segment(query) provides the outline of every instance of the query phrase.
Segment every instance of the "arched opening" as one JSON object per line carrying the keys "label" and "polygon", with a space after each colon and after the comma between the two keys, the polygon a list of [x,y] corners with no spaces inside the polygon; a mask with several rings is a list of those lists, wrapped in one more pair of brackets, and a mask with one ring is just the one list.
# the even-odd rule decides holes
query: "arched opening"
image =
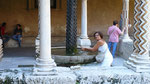
{"label": "arched opening", "polygon": [[[1,4],[0,2],[1,7],[0,7],[3,13],[1,14],[0,15],[1,19],[2,18],[0,21],[2,23],[4,21],[8,23],[9,25],[7,26],[8,30],[9,33],[10,31],[10,35],[12,35],[12,31],[15,25],[18,23],[22,24],[22,25],[24,29],[24,35],[23,42],[28,44],[23,44],[26,46],[34,46],[35,39],[38,33],[38,13],[37,6],[33,5],[35,1],[37,4],[36,0],[24,0],[20,1],[20,0],[11,1],[13,0],[8,1],[4,0],[1,0]],[[118,21],[120,19],[120,15],[122,8],[122,1],[115,1],[97,0],[94,1],[88,0],[88,35],[92,38],[93,38],[92,35],[94,31],[96,31],[100,30],[106,34],[107,28],[111,25],[113,20],[117,18]],[[55,45],[59,45],[57,46],[63,45],[61,44],[65,42],[65,38],[66,20],[66,0],[62,1],[60,0],[53,1],[56,3],[61,3],[57,5],[56,4],[56,9],[52,9],[52,16],[51,14],[52,22],[52,46]],[[78,10],[77,8],[78,14],[78,34],[80,34],[81,20],[81,1],[78,1]],[[133,1],[130,2],[133,4]],[[133,16],[131,13],[131,17]],[[7,8],[5,7],[6,5],[7,7]],[[28,5],[27,2],[27,1],[28,1]],[[111,16],[110,14],[111,11]],[[31,49],[26,49],[29,50]],[[98,4],[99,3],[101,4]],[[133,8],[133,5],[132,6]],[[108,7],[105,7],[106,6]],[[132,22],[133,24],[133,21]]]}

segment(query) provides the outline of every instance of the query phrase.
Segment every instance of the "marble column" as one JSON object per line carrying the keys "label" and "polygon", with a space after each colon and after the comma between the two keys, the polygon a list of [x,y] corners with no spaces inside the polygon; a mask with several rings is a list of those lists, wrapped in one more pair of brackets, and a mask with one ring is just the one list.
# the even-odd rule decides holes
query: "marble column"
{"label": "marble column", "polygon": [[82,0],[82,9],[81,14],[82,12],[81,17],[81,35],[78,39],[77,44],[79,46],[90,47],[91,46],[91,42],[88,38],[87,31],[87,0]]}
{"label": "marble column", "polygon": [[3,41],[4,40],[0,39],[0,61],[2,59],[3,55]]}
{"label": "marble column", "polygon": [[128,32],[129,24],[128,26],[129,20],[129,0],[123,0],[123,23],[122,28],[125,28],[125,30],[122,40],[124,42],[132,41],[129,36]]}
{"label": "marble column", "polygon": [[56,66],[55,62],[54,61],[51,56],[51,23],[50,18],[51,20],[50,13],[51,13],[50,6],[50,0],[39,0],[39,20],[40,36],[40,54],[38,58],[36,60],[36,66],[34,70],[36,73],[41,74],[49,74],[54,66]]}
{"label": "marble column", "polygon": [[148,0],[135,0],[134,19],[134,46],[133,53],[125,63],[125,66],[137,72],[150,72],[150,65],[149,48],[149,37],[148,39],[149,34],[150,30],[149,32],[150,22],[150,1]]}

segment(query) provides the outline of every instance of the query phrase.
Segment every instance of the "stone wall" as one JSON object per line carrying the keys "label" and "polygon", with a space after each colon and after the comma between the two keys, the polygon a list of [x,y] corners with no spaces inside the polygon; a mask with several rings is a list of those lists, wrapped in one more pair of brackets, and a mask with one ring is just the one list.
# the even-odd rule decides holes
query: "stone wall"
{"label": "stone wall", "polygon": [[[24,32],[23,33],[24,36],[37,36],[38,32],[38,9],[33,7],[34,4],[32,4],[33,2],[29,5],[33,6],[28,10],[27,9],[27,0],[0,0],[0,12],[1,10],[0,17],[0,23],[5,22],[7,22],[7,27],[6,32],[7,30],[8,34],[12,35],[12,32],[16,24],[22,24]],[[88,0],[88,35],[90,35],[90,36],[96,31],[102,31],[105,35],[106,33],[107,29],[111,24],[112,26],[112,21],[116,19],[119,20],[122,9],[122,0]],[[62,0],[61,4],[58,4],[59,7],[55,8],[57,9],[52,9],[51,13],[52,21],[52,36],[65,36],[66,24],[66,0]],[[78,15],[78,33],[80,36],[81,28],[81,0],[78,0],[77,17]],[[132,25],[133,23],[133,14],[134,4],[134,0],[130,0],[130,18]],[[132,33],[132,29],[130,29],[130,34]],[[31,1],[35,1],[33,0],[28,0]]]}

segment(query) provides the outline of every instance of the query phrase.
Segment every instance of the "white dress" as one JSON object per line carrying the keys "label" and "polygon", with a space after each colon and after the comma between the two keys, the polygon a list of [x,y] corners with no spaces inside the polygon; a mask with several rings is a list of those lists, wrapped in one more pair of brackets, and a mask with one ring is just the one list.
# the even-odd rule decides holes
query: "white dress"
{"label": "white dress", "polygon": [[104,66],[111,66],[111,65],[113,61],[113,57],[108,48],[108,46],[106,42],[105,41],[104,45],[103,45],[98,48],[98,52],[99,52],[97,56],[96,57],[96,61],[102,63],[99,65]]}

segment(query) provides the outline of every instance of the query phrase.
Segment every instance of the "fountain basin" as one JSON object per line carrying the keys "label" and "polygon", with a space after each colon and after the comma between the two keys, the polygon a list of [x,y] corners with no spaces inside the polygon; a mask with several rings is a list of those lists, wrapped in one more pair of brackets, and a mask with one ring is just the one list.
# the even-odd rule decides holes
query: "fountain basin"
{"label": "fountain basin", "polygon": [[56,55],[52,55],[52,56],[54,59],[56,63],[61,63],[66,64],[70,63],[71,64],[76,64],[89,63],[95,61],[95,55],[85,56],[64,56]]}
{"label": "fountain basin", "polygon": [[58,65],[71,64],[83,64],[88,63],[96,61],[95,60],[96,53],[92,52],[84,52],[86,51],[82,52],[84,51],[80,51],[80,49],[78,49],[79,53],[75,55],[71,56],[66,55],[65,53],[65,49],[66,48],[62,49],[57,48],[59,49],[54,48],[56,49],[52,49],[52,57]]}

